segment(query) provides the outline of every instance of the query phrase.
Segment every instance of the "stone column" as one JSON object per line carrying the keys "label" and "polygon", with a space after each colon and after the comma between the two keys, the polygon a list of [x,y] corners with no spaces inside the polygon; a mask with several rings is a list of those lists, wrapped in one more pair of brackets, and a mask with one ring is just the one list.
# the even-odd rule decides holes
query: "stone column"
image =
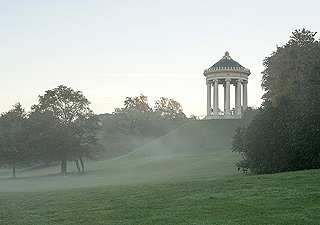
{"label": "stone column", "polygon": [[207,115],[211,115],[211,81],[208,81],[206,82],[207,86]]}
{"label": "stone column", "polygon": [[248,80],[243,80],[243,111],[244,111],[246,110],[248,106],[247,99],[247,86]]}
{"label": "stone column", "polygon": [[214,80],[212,80],[212,109],[211,113],[214,114],[214,110],[215,100],[215,89],[214,91],[215,87],[214,84]]}
{"label": "stone column", "polygon": [[235,115],[241,115],[241,80],[236,80],[235,89]]}
{"label": "stone column", "polygon": [[226,111],[226,85],[224,82],[223,86],[224,90],[224,115]]}
{"label": "stone column", "polygon": [[225,109],[224,114],[226,115],[230,115],[230,84],[231,80],[232,79],[228,78],[226,79],[225,80]]}
{"label": "stone column", "polygon": [[219,107],[218,100],[218,87],[219,81],[220,80],[216,79],[214,81],[214,104],[213,111],[213,115],[218,115],[218,105]]}

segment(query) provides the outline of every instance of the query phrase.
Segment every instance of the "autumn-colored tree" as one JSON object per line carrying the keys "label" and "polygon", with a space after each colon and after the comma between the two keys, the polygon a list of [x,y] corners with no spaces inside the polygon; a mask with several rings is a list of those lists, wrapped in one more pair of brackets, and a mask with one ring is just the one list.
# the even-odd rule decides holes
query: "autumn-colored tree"
{"label": "autumn-colored tree", "polygon": [[178,126],[186,122],[187,120],[187,118],[183,111],[182,107],[180,103],[173,99],[165,98],[166,97],[161,97],[160,99],[155,102],[155,106],[154,108],[156,113],[160,113],[161,116],[169,122]]}
{"label": "autumn-colored tree", "polygon": [[138,97],[126,97],[126,100],[124,102],[124,108],[127,109],[133,109],[131,108],[141,111],[149,111],[152,109],[149,106],[148,101],[148,97],[142,94]]}
{"label": "autumn-colored tree", "polygon": [[155,102],[155,111],[161,112],[162,116],[170,116],[171,118],[175,118],[176,115],[183,113],[183,110],[181,104],[173,99],[166,98],[164,97],[160,97],[160,99]]}

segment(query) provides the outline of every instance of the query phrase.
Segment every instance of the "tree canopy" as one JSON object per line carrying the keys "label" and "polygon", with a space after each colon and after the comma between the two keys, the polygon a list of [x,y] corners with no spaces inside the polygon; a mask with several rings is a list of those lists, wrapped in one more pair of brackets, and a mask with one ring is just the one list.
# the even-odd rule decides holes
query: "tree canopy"
{"label": "tree canopy", "polygon": [[233,142],[233,150],[242,154],[243,158],[238,164],[238,168],[244,171],[250,170],[257,173],[271,173],[305,169],[320,168],[320,139],[319,135],[320,125],[320,46],[319,41],[315,40],[316,33],[303,29],[294,31],[290,39],[284,46],[280,47],[263,61],[266,68],[263,72],[262,86],[266,91],[263,104],[249,126],[239,129],[237,132]]}
{"label": "tree canopy", "polygon": [[152,109],[149,106],[148,101],[148,97],[142,94],[138,97],[126,97],[126,100],[124,102],[124,109],[135,109],[139,111],[149,111]]}
{"label": "tree canopy", "polygon": [[10,165],[13,169],[13,177],[16,178],[16,168],[17,166],[25,164],[26,162],[30,162],[32,154],[31,141],[32,143],[31,135],[28,128],[27,115],[25,111],[22,107],[20,103],[16,103],[11,110],[2,114],[0,118],[0,161],[2,164],[6,164]]}
{"label": "tree canopy", "polygon": [[295,30],[287,43],[283,46],[277,47],[277,51],[273,52],[271,56],[264,58],[263,65],[267,68],[262,72],[263,76],[262,81],[262,86],[267,93],[263,96],[265,100],[270,100],[275,101],[279,96],[288,95],[299,88],[303,87],[303,86],[307,80],[319,79],[313,75],[309,71],[319,67],[320,50],[319,43],[315,38],[316,32],[312,32],[305,29],[300,30]]}
{"label": "tree canopy", "polygon": [[[52,145],[48,142],[48,149],[52,150],[52,148],[55,150],[54,159],[61,161],[61,173],[67,172],[67,161],[74,161],[78,164],[78,160],[80,160],[82,166],[82,170],[84,172],[83,157],[92,157],[99,149],[98,139],[96,137],[97,132],[100,128],[97,117],[95,117],[89,106],[90,102],[85,98],[81,91],[75,91],[72,89],[62,85],[47,91],[43,96],[39,96],[39,103],[33,106],[33,113],[37,118],[44,117],[47,119],[39,120],[46,124],[39,124],[39,125],[47,128],[39,131],[44,132],[43,137],[52,140],[56,140]],[[48,132],[45,130],[47,129],[51,130]],[[53,116],[55,118],[48,118]]]}
{"label": "tree canopy", "polygon": [[127,97],[124,102],[124,107],[120,109],[116,109],[112,115],[108,116],[102,116],[103,127],[100,133],[102,142],[107,150],[107,157],[113,157],[125,154],[165,134],[183,124],[188,120],[183,112],[180,103],[172,99],[165,98],[163,97],[156,101],[154,109],[149,108],[148,97],[142,94],[138,97]]}

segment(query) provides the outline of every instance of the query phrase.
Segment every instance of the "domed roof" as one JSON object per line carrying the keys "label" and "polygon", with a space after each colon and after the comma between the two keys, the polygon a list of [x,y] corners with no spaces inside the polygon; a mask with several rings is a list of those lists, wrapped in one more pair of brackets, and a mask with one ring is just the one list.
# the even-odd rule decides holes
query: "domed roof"
{"label": "domed roof", "polygon": [[241,71],[248,74],[248,75],[250,74],[250,70],[244,67],[239,63],[231,58],[228,51],[226,51],[224,57],[223,55],[222,59],[217,62],[212,66],[204,71],[205,75],[206,73],[210,73],[216,71]]}
{"label": "domed roof", "polygon": [[211,67],[209,68],[216,67],[240,67],[244,68],[243,66],[231,58],[228,51],[226,51],[225,54],[221,60],[216,63]]}

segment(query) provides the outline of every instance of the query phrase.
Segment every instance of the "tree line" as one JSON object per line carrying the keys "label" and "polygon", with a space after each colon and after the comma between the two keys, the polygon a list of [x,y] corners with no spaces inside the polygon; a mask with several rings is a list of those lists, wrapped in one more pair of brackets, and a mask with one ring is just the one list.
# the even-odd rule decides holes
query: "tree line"
{"label": "tree line", "polygon": [[315,39],[316,32],[312,32],[305,29],[301,30],[295,30],[287,43],[279,48],[268,57],[266,57],[263,63],[265,70],[263,71],[262,86],[266,92],[263,97],[263,102],[249,125],[238,129],[233,141],[233,151],[240,153],[242,155],[242,159],[237,165],[239,169],[245,172],[249,170],[258,174],[320,168],[320,79],[320,42]]}
{"label": "tree line", "polygon": [[171,131],[189,120],[183,112],[181,104],[173,99],[162,97],[156,101],[154,106],[152,109],[149,105],[147,96],[141,94],[140,96],[132,97],[128,97],[125,99],[123,108],[118,108],[110,115],[99,115],[102,123],[102,129],[99,134],[101,142],[104,146],[107,146],[106,157],[110,158],[122,155],[132,151],[137,148],[142,146]]}
{"label": "tree line", "polygon": [[0,118],[0,164],[12,166],[14,178],[16,175],[16,167],[24,165],[33,165],[43,163],[61,162],[61,173],[67,173],[67,161],[73,161],[76,163],[78,170],[84,172],[84,158],[92,158],[103,149],[98,140],[97,133],[101,128],[98,122],[98,117],[94,115],[89,106],[90,102],[83,96],[82,92],[61,85],[56,88],[46,91],[45,95],[39,96],[38,104],[33,105],[30,112],[27,113],[20,103],[16,103],[11,110],[2,114]]}
{"label": "tree line", "polygon": [[16,177],[16,167],[46,164],[61,162],[61,173],[67,173],[67,162],[73,161],[79,172],[85,172],[84,163],[85,158],[91,160],[105,157],[109,158],[125,154],[163,135],[184,123],[188,120],[183,112],[181,105],[175,100],[162,97],[155,103],[154,109],[149,107],[147,96],[141,95],[137,97],[127,97],[124,102],[124,108],[117,109],[111,114],[95,115],[90,108],[90,104],[81,91],[75,91],[71,88],[61,85],[56,88],[46,91],[44,95],[39,96],[38,104],[33,105],[30,112],[26,112],[20,103],[16,103],[11,110],[1,114],[0,119],[0,165],[6,165],[12,168],[13,177]]}

